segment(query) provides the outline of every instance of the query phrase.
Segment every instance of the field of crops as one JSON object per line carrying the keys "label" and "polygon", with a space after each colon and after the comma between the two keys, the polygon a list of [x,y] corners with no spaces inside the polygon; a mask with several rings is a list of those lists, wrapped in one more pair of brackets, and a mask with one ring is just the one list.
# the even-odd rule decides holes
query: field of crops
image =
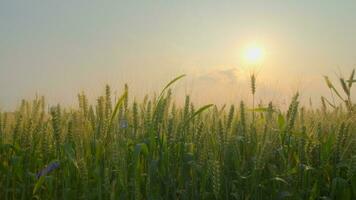
{"label": "field of crops", "polygon": [[[129,98],[129,87],[125,86],[121,97],[114,101],[110,87],[106,87],[104,95],[99,97],[95,105],[89,105],[86,95],[82,93],[78,95],[79,105],[75,110],[53,105],[48,109],[43,98],[38,98],[32,101],[23,101],[17,111],[0,113],[0,199],[312,199],[356,199],[356,119],[350,93],[353,81],[353,75],[348,81],[341,79],[341,92],[325,77],[327,84],[335,99],[344,98],[341,105],[322,97],[320,108],[306,108],[299,104],[298,93],[292,98],[288,109],[284,111],[275,106],[272,102],[266,105],[255,105],[250,102],[239,102],[235,105],[219,107],[212,105],[196,107],[187,95],[183,106],[175,105],[170,86],[178,81],[182,76],[175,79],[166,86],[159,95],[146,97],[141,103]],[[256,93],[255,77],[251,76],[251,97]]]}

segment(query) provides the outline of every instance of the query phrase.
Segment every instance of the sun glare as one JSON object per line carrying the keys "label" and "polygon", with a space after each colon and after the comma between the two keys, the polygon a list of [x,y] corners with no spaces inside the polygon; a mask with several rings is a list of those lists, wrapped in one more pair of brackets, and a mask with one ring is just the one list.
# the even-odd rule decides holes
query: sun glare
{"label": "sun glare", "polygon": [[264,52],[262,48],[256,45],[255,45],[248,47],[245,51],[244,55],[245,59],[248,64],[260,64],[263,58],[264,54]]}

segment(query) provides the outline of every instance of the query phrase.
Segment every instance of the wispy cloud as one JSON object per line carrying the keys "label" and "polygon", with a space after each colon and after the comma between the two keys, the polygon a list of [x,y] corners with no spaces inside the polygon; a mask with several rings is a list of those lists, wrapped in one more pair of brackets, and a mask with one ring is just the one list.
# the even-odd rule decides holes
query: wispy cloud
{"label": "wispy cloud", "polygon": [[[190,74],[189,73],[184,85],[184,90],[181,88],[177,88],[177,97],[184,97],[184,94],[190,94],[194,102],[203,104],[207,103],[224,104],[237,104],[243,99],[248,105],[251,101],[250,82],[249,78],[250,74],[248,70],[236,67],[220,67],[204,71],[196,71]],[[291,97],[297,91],[302,93],[306,93],[305,98],[309,99],[305,90],[298,85],[294,87],[291,86],[293,81],[283,80],[277,80],[265,74],[261,73],[257,77],[257,85],[256,102],[266,104],[271,101],[283,107],[287,105]]]}

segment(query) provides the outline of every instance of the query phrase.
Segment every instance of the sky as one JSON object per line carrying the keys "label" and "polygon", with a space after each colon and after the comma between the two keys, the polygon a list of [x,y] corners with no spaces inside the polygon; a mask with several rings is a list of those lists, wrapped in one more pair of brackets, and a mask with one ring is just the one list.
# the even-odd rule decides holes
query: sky
{"label": "sky", "polygon": [[[286,105],[295,91],[299,91],[304,99],[312,98],[317,102],[321,95],[329,95],[321,76],[328,75],[335,77],[341,74],[347,75],[356,65],[356,1],[301,0],[297,1],[229,1],[225,0],[217,1],[201,0],[157,1],[96,1],[82,0],[42,1],[38,0],[26,1],[0,0],[0,108],[6,109],[16,107],[22,98],[33,98],[37,95],[45,95],[50,104],[60,103],[68,105],[76,105],[76,94],[84,90],[93,102],[96,96],[103,94],[105,84],[111,85],[116,96],[121,92],[124,83],[129,83],[132,98],[142,98],[143,94],[158,92],[171,79],[181,74],[187,74],[186,78],[173,89],[177,99],[183,99],[185,94],[191,94],[194,101],[198,103],[237,103],[242,99],[249,99],[249,87],[248,77],[254,70],[257,74],[257,98],[263,101],[273,100]],[[252,66],[245,62],[242,56],[246,48],[253,43],[263,47],[264,52],[263,61],[257,66]]]}

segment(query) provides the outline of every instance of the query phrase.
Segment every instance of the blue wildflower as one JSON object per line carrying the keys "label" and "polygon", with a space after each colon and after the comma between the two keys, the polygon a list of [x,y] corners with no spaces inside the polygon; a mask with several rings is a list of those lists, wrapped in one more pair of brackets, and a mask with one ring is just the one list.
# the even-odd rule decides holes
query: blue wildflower
{"label": "blue wildflower", "polygon": [[128,126],[128,121],[125,119],[121,119],[119,123],[120,128],[126,129]]}
{"label": "blue wildflower", "polygon": [[54,162],[48,165],[48,166],[44,168],[38,173],[37,172],[36,178],[38,179],[42,176],[44,176],[48,174],[52,171],[60,167],[60,163],[58,162]]}

